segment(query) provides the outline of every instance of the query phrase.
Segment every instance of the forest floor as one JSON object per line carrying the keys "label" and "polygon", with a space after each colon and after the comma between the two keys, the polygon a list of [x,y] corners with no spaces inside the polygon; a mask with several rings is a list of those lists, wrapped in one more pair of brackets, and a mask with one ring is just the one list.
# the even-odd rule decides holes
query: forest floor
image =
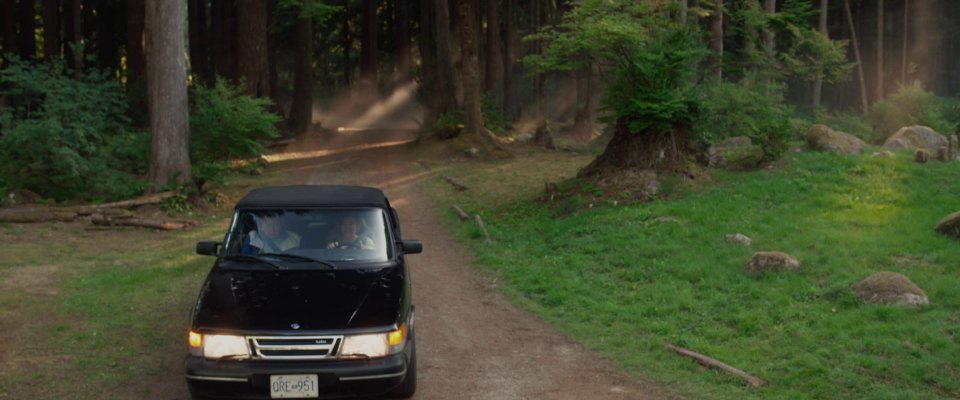
{"label": "forest floor", "polygon": [[4,243],[0,266],[0,399],[68,397],[90,399],[136,398],[187,399],[182,367],[190,310],[212,259],[193,254],[196,241],[220,238],[228,225],[232,202],[252,187],[271,184],[360,184],[383,188],[399,212],[406,237],[424,241],[424,253],[411,257],[414,295],[418,318],[419,384],[417,399],[636,399],[677,397],[670,388],[626,373],[530,313],[519,309],[501,292],[497,277],[474,269],[470,249],[457,242],[443,216],[450,205],[434,203],[421,184],[441,181],[440,177],[456,168],[456,164],[420,160],[437,154],[419,154],[408,133],[358,132],[337,135],[333,143],[311,140],[277,154],[263,176],[241,178],[224,189],[224,207],[191,217],[203,219],[205,225],[182,232],[162,232],[132,228],[89,231],[85,222],[0,225],[0,242]]}

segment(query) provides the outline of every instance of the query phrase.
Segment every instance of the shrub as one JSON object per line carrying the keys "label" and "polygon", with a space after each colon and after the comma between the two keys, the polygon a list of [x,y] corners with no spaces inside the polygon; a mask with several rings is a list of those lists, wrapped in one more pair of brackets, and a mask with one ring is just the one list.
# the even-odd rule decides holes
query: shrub
{"label": "shrub", "polygon": [[653,33],[652,37],[642,46],[619,58],[611,80],[605,85],[606,91],[601,101],[608,116],[607,120],[626,127],[632,134],[656,134],[670,132],[690,125],[698,105],[694,85],[698,62],[705,54],[702,44],[696,36],[687,31],[679,29],[665,29]]}
{"label": "shrub", "polygon": [[795,124],[791,123],[792,109],[783,101],[783,85],[772,83],[760,83],[747,78],[737,83],[724,82],[707,84],[703,89],[699,115],[694,122],[694,131],[698,139],[708,144],[712,144],[733,136],[747,136],[763,147],[765,155],[769,160],[779,158],[785,150],[788,141],[794,136]]}
{"label": "shrub", "polygon": [[462,110],[456,109],[442,114],[438,117],[432,128],[433,134],[438,137],[447,139],[455,137],[464,129],[465,116]]}
{"label": "shrub", "polygon": [[264,148],[260,142],[280,136],[275,125],[282,118],[266,110],[271,104],[270,100],[243,95],[240,88],[219,79],[212,88],[197,86],[193,88],[191,100],[190,130],[190,150],[194,176],[200,186],[207,181],[221,181],[229,170],[227,162],[235,159],[256,158],[263,154]]}
{"label": "shrub", "polygon": [[0,73],[0,83],[5,89],[2,93],[8,101],[8,106],[0,109],[0,175],[4,176],[10,187],[23,187],[46,197],[62,200],[79,196],[117,198],[139,190],[143,185],[136,177],[121,170],[111,158],[115,153],[104,150],[115,136],[124,134],[128,121],[125,114],[127,105],[126,98],[116,79],[104,72],[88,71],[79,79],[70,78],[62,62],[36,65],[13,58]]}
{"label": "shrub", "polygon": [[944,134],[952,134],[956,126],[949,121],[941,108],[942,102],[932,93],[928,92],[918,83],[901,85],[896,92],[873,105],[868,112],[868,119],[876,131],[873,142],[878,144],[904,126],[924,125]]}

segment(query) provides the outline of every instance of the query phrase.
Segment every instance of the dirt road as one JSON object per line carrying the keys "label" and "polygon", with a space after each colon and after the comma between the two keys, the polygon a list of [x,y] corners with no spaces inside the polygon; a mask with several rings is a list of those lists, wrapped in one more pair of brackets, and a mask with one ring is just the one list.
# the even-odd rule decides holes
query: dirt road
{"label": "dirt road", "polygon": [[[413,257],[412,272],[417,319],[419,383],[416,399],[645,399],[674,398],[661,387],[632,379],[532,315],[513,307],[494,285],[471,268],[470,252],[452,239],[436,214],[436,208],[418,187],[418,182],[430,177],[430,173],[413,161],[410,145],[397,144],[411,137],[402,134],[357,133],[338,141],[345,151],[316,153],[319,157],[283,162],[278,165],[289,173],[291,183],[367,185],[382,188],[399,211],[405,238],[423,240],[424,253]],[[394,143],[392,146],[364,147],[363,143]]]}

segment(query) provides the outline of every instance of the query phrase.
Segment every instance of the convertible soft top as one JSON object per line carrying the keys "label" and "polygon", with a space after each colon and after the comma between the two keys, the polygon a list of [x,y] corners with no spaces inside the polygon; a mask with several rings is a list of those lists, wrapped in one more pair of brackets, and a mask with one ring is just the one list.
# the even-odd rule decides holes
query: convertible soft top
{"label": "convertible soft top", "polygon": [[316,207],[321,206],[371,206],[389,209],[389,204],[382,190],[368,187],[337,185],[294,185],[257,188],[247,193],[236,205],[235,209],[250,208]]}

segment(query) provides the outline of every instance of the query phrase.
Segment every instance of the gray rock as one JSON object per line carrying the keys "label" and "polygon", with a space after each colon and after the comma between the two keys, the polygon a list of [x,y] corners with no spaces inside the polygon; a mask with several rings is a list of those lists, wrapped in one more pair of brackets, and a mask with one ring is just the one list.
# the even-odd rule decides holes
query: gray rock
{"label": "gray rock", "polygon": [[794,270],[800,267],[800,262],[797,258],[781,252],[756,252],[746,264],[745,271],[749,274],[754,274],[766,272],[777,272]]}
{"label": "gray rock", "polygon": [[925,292],[902,274],[886,271],[881,271],[870,276],[857,284],[853,288],[863,302],[870,304],[888,304],[904,306],[912,306],[928,304],[929,300]]}
{"label": "gray rock", "polygon": [[736,233],[734,234],[729,234],[725,235],[726,241],[730,243],[736,243],[741,244],[747,246],[752,246],[752,239],[749,237],[740,233]]}
{"label": "gray rock", "polygon": [[708,167],[724,168],[734,170],[746,170],[754,168],[762,161],[764,155],[762,147],[754,144],[750,138],[743,136],[736,136],[724,140],[709,147],[707,153]]}
{"label": "gray rock", "polygon": [[814,150],[831,152],[842,155],[847,155],[860,154],[866,146],[865,142],[859,138],[848,133],[836,131],[825,125],[819,124],[812,126],[806,138],[808,145]]}
{"label": "gray rock", "polygon": [[471,147],[464,150],[467,155],[471,157],[475,157],[479,154],[479,150],[478,149],[474,147]]}
{"label": "gray rock", "polygon": [[895,150],[904,149],[936,149],[942,146],[949,146],[949,140],[943,135],[928,127],[922,126],[911,126],[902,128],[884,142],[883,148]]}
{"label": "gray rock", "polygon": [[893,158],[894,154],[891,151],[887,150],[885,150],[881,152],[875,152],[870,155],[873,157]]}

